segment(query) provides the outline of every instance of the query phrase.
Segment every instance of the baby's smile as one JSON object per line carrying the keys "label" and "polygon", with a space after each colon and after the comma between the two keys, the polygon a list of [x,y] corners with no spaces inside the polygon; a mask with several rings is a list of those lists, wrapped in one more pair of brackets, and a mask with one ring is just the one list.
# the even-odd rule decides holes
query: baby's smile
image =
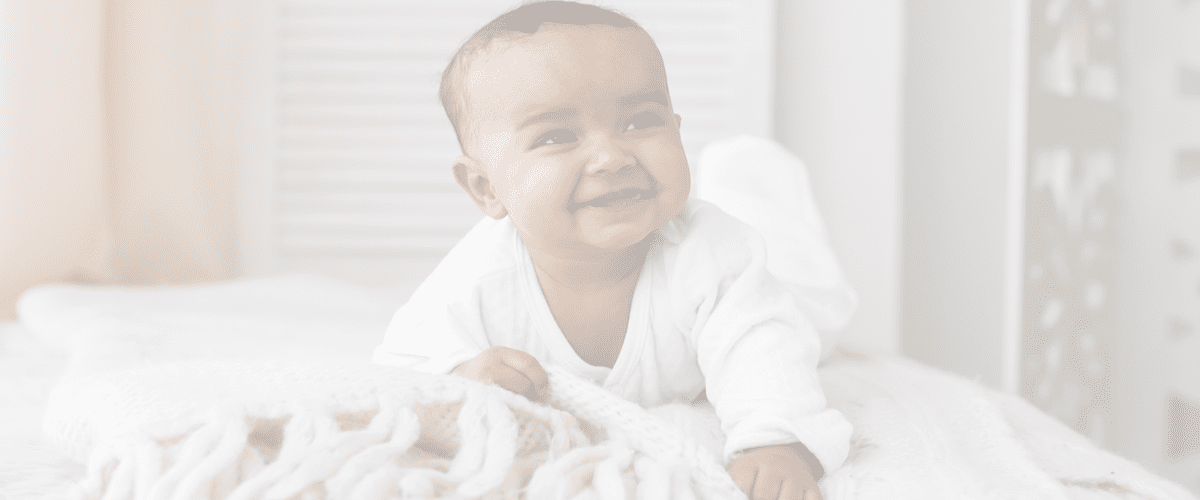
{"label": "baby's smile", "polygon": [[656,192],[652,190],[644,189],[631,188],[612,192],[602,195],[587,201],[574,203],[570,207],[572,212],[584,207],[621,207],[631,205],[641,201],[646,201],[651,199],[655,196]]}
{"label": "baby's smile", "polygon": [[657,183],[638,165],[637,172],[630,175],[624,175],[625,179],[613,179],[617,182],[593,183],[577,188],[571,202],[567,208],[569,212],[574,213],[583,208],[625,208],[644,203],[654,199],[658,195]]}
{"label": "baby's smile", "polygon": [[537,33],[499,46],[472,64],[468,82],[478,160],[473,160],[486,171],[488,185],[502,209],[490,214],[495,217],[509,216],[529,247],[543,251],[576,256],[631,249],[681,211],[689,192],[690,176],[678,129],[678,118],[671,110],[665,75],[651,39],[629,27],[542,27]]}

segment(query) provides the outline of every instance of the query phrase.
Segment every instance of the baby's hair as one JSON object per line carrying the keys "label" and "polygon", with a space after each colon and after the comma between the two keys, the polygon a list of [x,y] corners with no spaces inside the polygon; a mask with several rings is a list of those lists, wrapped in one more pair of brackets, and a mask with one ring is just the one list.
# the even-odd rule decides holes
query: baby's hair
{"label": "baby's hair", "polygon": [[[544,22],[573,25],[605,25],[621,28],[634,28],[646,34],[644,29],[633,20],[618,12],[593,5],[556,0],[528,3],[499,16],[475,32],[459,49],[443,73],[440,86],[440,100],[453,127],[460,146],[465,154],[467,141],[464,120],[467,113],[463,90],[467,68],[474,57],[488,48],[492,41],[499,39],[512,39],[536,33]],[[655,45],[654,50],[661,64],[661,55]]]}

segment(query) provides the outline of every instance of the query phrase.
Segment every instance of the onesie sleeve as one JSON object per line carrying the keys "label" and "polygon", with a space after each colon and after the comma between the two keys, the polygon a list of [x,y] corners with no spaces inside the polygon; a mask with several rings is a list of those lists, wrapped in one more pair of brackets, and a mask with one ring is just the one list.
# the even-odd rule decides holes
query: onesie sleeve
{"label": "onesie sleeve", "polygon": [[408,367],[415,370],[437,374],[447,374],[460,364],[473,358],[484,350],[455,328],[448,307],[444,304],[433,304],[428,301],[410,301],[397,311],[390,323],[383,342],[374,349],[373,361],[378,364]]}
{"label": "onesie sleeve", "polygon": [[470,319],[479,317],[478,275],[485,272],[488,263],[494,256],[483,250],[494,248],[494,221],[485,218],[470,231],[447,255],[404,305],[398,309],[390,322],[383,341],[373,352],[373,361],[378,364],[408,367],[419,371],[438,374],[448,373],[460,364],[473,358],[488,347],[486,337]]}
{"label": "onesie sleeve", "polygon": [[721,421],[726,438],[725,455],[728,460],[747,448],[800,441],[815,455],[827,473],[839,467],[847,457],[852,427],[840,412],[828,407],[816,373],[821,341],[812,324],[804,317],[788,289],[766,270],[766,247],[760,235],[748,226],[709,205],[694,215],[688,241],[674,264],[690,295],[686,303],[694,305],[696,317],[692,330],[700,370],[704,374],[707,394]]}

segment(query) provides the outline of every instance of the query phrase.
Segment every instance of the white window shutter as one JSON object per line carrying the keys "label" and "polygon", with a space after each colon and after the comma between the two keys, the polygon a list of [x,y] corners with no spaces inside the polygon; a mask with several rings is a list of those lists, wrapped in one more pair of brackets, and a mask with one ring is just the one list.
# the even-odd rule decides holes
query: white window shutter
{"label": "white window shutter", "polygon": [[[459,45],[483,24],[514,6],[506,2],[471,0],[416,1],[410,0],[268,0],[255,3],[248,58],[251,63],[246,105],[241,247],[243,275],[301,272],[328,275],[365,284],[389,286],[402,291],[413,289],[482,215],[454,183],[449,171],[450,160],[460,152],[437,95],[440,74]],[[675,112],[683,117],[684,145],[692,161],[707,141],[738,133],[771,134],[773,81],[774,3],[769,0],[661,0],[608,2],[601,5],[620,10],[644,26],[655,39],[664,55]]]}

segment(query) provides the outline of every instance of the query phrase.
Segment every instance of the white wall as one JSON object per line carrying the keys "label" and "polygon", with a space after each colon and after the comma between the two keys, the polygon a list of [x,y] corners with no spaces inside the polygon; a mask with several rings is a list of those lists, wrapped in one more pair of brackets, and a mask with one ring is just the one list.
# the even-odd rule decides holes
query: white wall
{"label": "white wall", "polygon": [[906,7],[907,46],[905,52],[903,281],[903,351],[918,360],[971,377],[977,377],[993,387],[1016,391],[1016,343],[1020,329],[1020,276],[1023,228],[1024,112],[1025,65],[1027,10],[1022,10],[1022,0],[963,2],[956,0],[910,0]]}
{"label": "white wall", "polygon": [[900,237],[901,210],[900,193],[901,90],[903,46],[903,2],[871,0],[782,0],[778,1],[777,49],[776,138],[807,162],[817,204],[822,212],[832,245],[860,299],[858,312],[843,334],[845,343],[873,349],[898,350],[900,345],[899,317]]}

